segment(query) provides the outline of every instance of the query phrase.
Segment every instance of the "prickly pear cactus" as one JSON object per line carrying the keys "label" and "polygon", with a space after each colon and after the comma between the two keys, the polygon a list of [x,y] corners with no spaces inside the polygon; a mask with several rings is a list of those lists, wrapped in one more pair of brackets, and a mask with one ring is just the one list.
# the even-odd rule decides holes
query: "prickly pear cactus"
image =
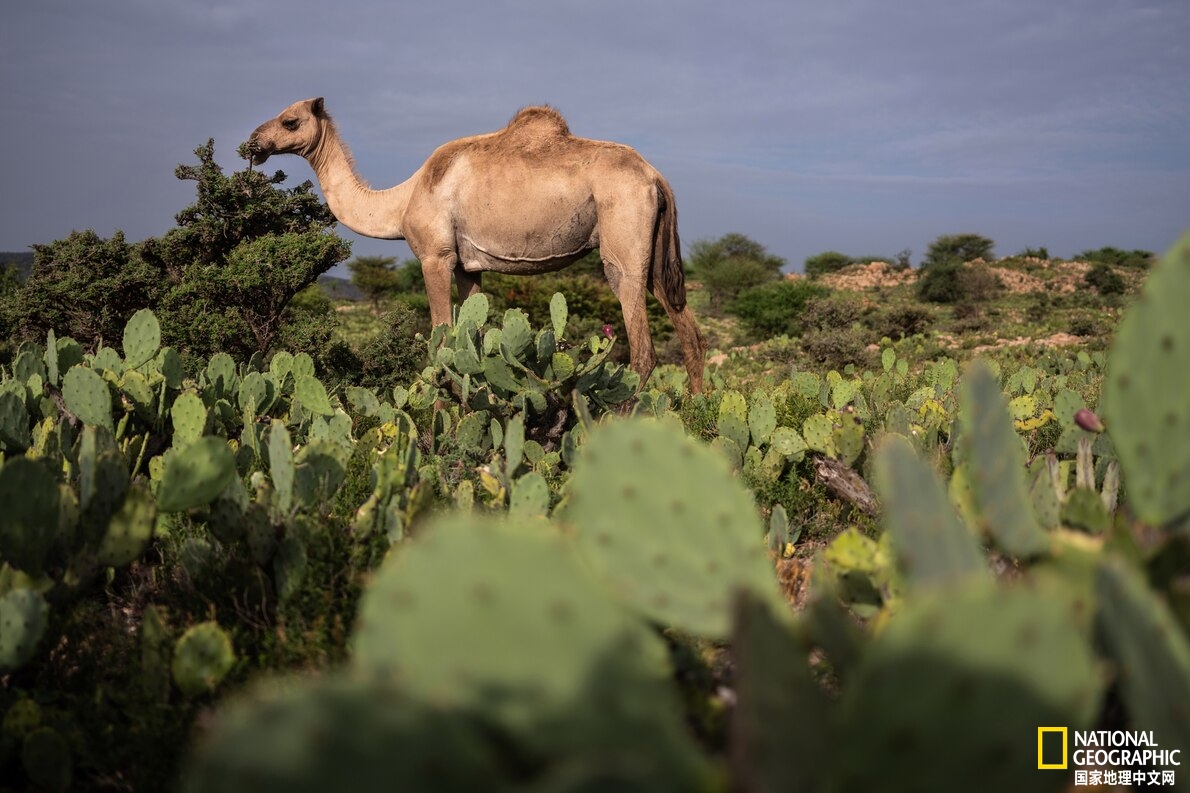
{"label": "prickly pear cactus", "polygon": [[168,458],[156,493],[158,506],[164,512],[177,512],[209,503],[219,495],[235,475],[235,465],[234,458],[225,440],[216,436],[205,436],[175,452]]}
{"label": "prickly pear cactus", "polygon": [[156,514],[156,503],[147,490],[139,486],[134,486],[128,490],[120,507],[112,516],[97,552],[97,561],[102,566],[121,567],[129,564],[141,555],[152,536]]}
{"label": "prickly pear cactus", "polygon": [[914,600],[874,639],[842,693],[835,725],[839,738],[832,763],[838,791],[905,790],[951,790],[959,779],[964,791],[1051,791],[1064,789],[1065,778],[1037,772],[1035,736],[1038,726],[1061,725],[1087,730],[1098,711],[1102,684],[1088,643],[1069,619],[1060,601],[1026,589],[998,588],[979,582]]}
{"label": "prickly pear cactus", "polygon": [[[617,421],[594,431],[583,449],[570,483],[570,503],[566,517],[573,522],[580,548],[615,593],[651,619],[708,637],[723,638],[728,634],[731,595],[738,589],[747,589],[762,597],[776,597],[775,578],[764,551],[762,528],[750,492],[731,476],[720,456],[675,429],[652,419]],[[648,482],[666,482],[659,487]]]}
{"label": "prickly pear cactus", "polygon": [[194,393],[187,392],[179,395],[172,404],[170,411],[174,432],[174,443],[179,446],[191,443],[202,437],[207,423],[208,415],[208,410],[201,399]]}
{"label": "prickly pear cactus", "polygon": [[15,393],[6,391],[0,394],[0,448],[10,452],[21,452],[33,445],[29,424],[30,416],[23,398]]}
{"label": "prickly pear cactus", "polygon": [[127,321],[123,336],[123,344],[125,364],[125,369],[138,369],[157,355],[161,340],[161,333],[159,323],[151,310],[146,308],[138,311]]}
{"label": "prickly pear cactus", "polygon": [[53,476],[41,461],[23,457],[16,457],[4,463],[0,471],[0,530],[0,560],[32,576],[42,575],[45,561],[58,534],[59,512],[59,490]]}
{"label": "prickly pear cactus", "polygon": [[983,552],[974,535],[959,518],[949,500],[945,488],[929,464],[919,457],[908,440],[900,436],[889,434],[877,452],[875,463],[876,484],[885,507],[888,531],[892,533],[894,550],[908,583],[919,588],[930,588],[973,577],[987,577],[987,568]]}
{"label": "prickly pear cactus", "polygon": [[13,589],[0,597],[0,673],[6,674],[19,668],[31,659],[45,629],[48,612],[48,605],[40,593],[26,589]]}
{"label": "prickly pear cactus", "polygon": [[190,627],[179,639],[175,645],[171,669],[174,682],[185,695],[194,696],[212,691],[217,688],[234,664],[235,656],[230,637],[216,622],[205,622]]}
{"label": "prickly pear cactus", "polygon": [[964,377],[962,387],[962,418],[968,452],[967,463],[975,506],[984,527],[1004,551],[1018,558],[1028,558],[1046,552],[1050,546],[1049,536],[1042,530],[1033,512],[1026,482],[1025,450],[1013,428],[1011,418],[996,379],[982,361],[976,361]]}
{"label": "prickly pear cactus", "polygon": [[807,665],[798,659],[807,655],[807,649],[787,624],[783,624],[766,603],[745,595],[736,600],[734,611],[732,647],[736,664],[735,683],[738,699],[732,714],[731,766],[736,789],[744,791],[819,790],[831,771],[830,764],[822,761],[831,751],[831,735],[825,727],[830,721],[830,702],[811,676]]}
{"label": "prickly pear cactus", "polygon": [[184,789],[193,793],[316,793],[339,788],[349,778],[351,790],[370,793],[399,790],[418,791],[502,790],[499,764],[477,725],[411,700],[388,687],[367,685],[357,681],[331,679],[312,684],[305,680],[271,681],[225,707],[216,729],[189,764]]}
{"label": "prickly pear cactus", "polygon": [[727,391],[722,396],[718,413],[717,427],[719,436],[732,440],[742,452],[748,448],[750,433],[747,417],[747,408],[745,398],[736,391]]}
{"label": "prickly pear cactus", "polygon": [[1128,308],[1117,332],[1110,357],[1110,369],[1103,388],[1102,411],[1120,461],[1132,509],[1146,522],[1159,526],[1190,515],[1190,413],[1190,323],[1185,322],[1185,311],[1190,299],[1190,237],[1188,233],[1159,262],[1148,277],[1141,296]]}
{"label": "prickly pear cactus", "polygon": [[[476,516],[458,515],[432,526],[383,564],[362,600],[355,635],[354,665],[359,671],[396,680],[420,698],[447,705],[481,707],[516,729],[530,729],[541,713],[578,701],[607,648],[621,645],[640,673],[662,681],[665,653],[657,638],[609,601],[561,537],[545,526],[538,530],[485,521]],[[453,586],[443,589],[441,582],[450,579]]]}
{"label": "prickly pear cactus", "polygon": [[108,384],[95,370],[81,366],[74,366],[63,376],[62,395],[67,409],[85,423],[103,427],[114,431],[112,415],[112,402]]}
{"label": "prickly pear cactus", "polygon": [[[611,601],[575,555],[568,539],[544,523],[493,522],[458,514],[425,530],[386,561],[363,600],[355,636],[354,672],[383,684],[396,683],[418,701],[477,714],[536,756],[550,759],[571,778],[594,784],[601,777],[616,789],[632,780],[629,789],[694,790],[707,768],[686,734],[675,692],[668,679],[664,646],[655,633]],[[445,590],[441,584],[448,577],[454,584]]]}
{"label": "prickly pear cactus", "polygon": [[1166,604],[1154,595],[1141,575],[1117,558],[1105,562],[1098,571],[1097,583],[1100,605],[1099,620],[1109,653],[1116,663],[1125,705],[1134,724],[1154,731],[1163,746],[1190,746],[1190,723],[1186,709],[1190,701],[1190,640]]}
{"label": "prickly pear cactus", "polygon": [[73,760],[67,742],[57,730],[51,727],[40,727],[27,734],[22,743],[21,756],[22,764],[28,777],[38,788],[57,793],[64,793],[71,788],[73,777]]}

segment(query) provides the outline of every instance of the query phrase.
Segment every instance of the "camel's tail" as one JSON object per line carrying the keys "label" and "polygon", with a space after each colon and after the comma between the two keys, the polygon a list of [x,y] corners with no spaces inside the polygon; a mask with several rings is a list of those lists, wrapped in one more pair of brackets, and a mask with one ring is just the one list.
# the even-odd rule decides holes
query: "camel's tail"
{"label": "camel's tail", "polygon": [[655,226],[652,267],[652,277],[655,283],[660,285],[661,290],[674,311],[680,311],[686,306],[686,292],[683,263],[681,257],[677,223],[677,209],[671,188],[662,178],[657,181],[658,195],[658,212]]}

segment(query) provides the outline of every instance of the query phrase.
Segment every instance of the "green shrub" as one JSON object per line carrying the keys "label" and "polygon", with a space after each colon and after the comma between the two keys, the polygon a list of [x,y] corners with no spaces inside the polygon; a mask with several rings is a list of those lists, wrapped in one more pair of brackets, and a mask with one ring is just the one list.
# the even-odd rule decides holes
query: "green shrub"
{"label": "green shrub", "polygon": [[970,262],[976,259],[990,260],[993,256],[994,242],[990,239],[977,234],[965,233],[964,234],[944,235],[940,236],[929,245],[922,267],[926,269],[931,269],[941,264]]}
{"label": "green shrub", "polygon": [[933,322],[934,316],[930,309],[921,305],[912,304],[895,307],[876,316],[872,323],[873,330],[880,336],[896,340],[902,339],[925,332]]}
{"label": "green shrub", "polygon": [[918,295],[921,300],[936,303],[954,303],[959,301],[965,296],[961,281],[962,264],[952,261],[935,264],[927,270],[918,282]]}
{"label": "green shrub", "polygon": [[291,310],[291,300],[349,253],[349,245],[329,231],[335,220],[308,182],[291,189],[277,188],[286,176],[279,171],[271,177],[249,169],[226,175],[215,161],[212,140],[195,150],[199,164],[178,166],[176,177],[196,182],[197,201],[176,215],[178,226],[162,236],[130,245],[119,231],[108,241],[90,231],[73,233],[65,239],[35,248],[35,266],[24,286],[3,301],[4,324],[21,339],[42,342],[50,328],[59,336],[70,336],[88,348],[118,340],[125,321],[139,309],[152,307],[159,317],[164,340],[187,360],[198,360],[222,351],[243,360],[281,345],[304,350],[318,360],[330,343],[329,303]]}
{"label": "green shrub", "polygon": [[804,326],[804,316],[809,303],[828,294],[826,288],[801,279],[780,281],[744,290],[730,306],[730,312],[741,320],[749,331],[757,336],[796,335]]}
{"label": "green shrub", "polygon": [[767,252],[763,245],[741,234],[730,233],[714,241],[697,241],[691,246],[686,262],[691,277],[701,282],[708,294],[708,308],[711,313],[718,314],[728,309],[731,303],[746,290],[778,279],[786,260]]}
{"label": "green shrub", "polygon": [[1084,282],[1095,289],[1103,296],[1123,294],[1126,290],[1125,280],[1115,271],[1111,265],[1103,262],[1096,262],[1084,276]]}
{"label": "green shrub", "polygon": [[853,258],[837,251],[827,251],[807,258],[804,262],[804,271],[807,278],[815,279],[825,274],[835,272],[855,262]]}
{"label": "green shrub", "polygon": [[955,303],[963,301],[972,301],[981,302],[991,299],[1002,289],[1002,285],[997,277],[985,268],[977,265],[970,266],[962,264],[957,259],[933,265],[925,271],[918,283],[918,295],[921,300],[936,303]]}
{"label": "green shrub", "polygon": [[848,365],[862,367],[871,365],[875,357],[874,353],[868,350],[869,342],[864,332],[860,330],[850,328],[830,330],[813,330],[803,334],[803,344],[810,358],[826,369],[833,369],[841,371]]}
{"label": "green shrub", "polygon": [[1098,249],[1088,249],[1075,255],[1073,260],[1105,264],[1134,269],[1146,269],[1150,267],[1155,257],[1153,252],[1140,249],[1126,251],[1109,246],[1105,246]]}
{"label": "green shrub", "polygon": [[802,318],[802,327],[806,330],[849,330],[863,315],[863,307],[859,298],[850,293],[838,293],[818,297],[809,301]]}

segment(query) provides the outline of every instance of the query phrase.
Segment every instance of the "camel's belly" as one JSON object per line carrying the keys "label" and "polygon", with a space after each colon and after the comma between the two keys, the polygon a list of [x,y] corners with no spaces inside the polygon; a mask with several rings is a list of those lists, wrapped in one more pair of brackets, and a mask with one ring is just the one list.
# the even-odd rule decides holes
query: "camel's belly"
{"label": "camel's belly", "polygon": [[513,255],[508,253],[500,254],[486,251],[467,240],[460,238],[458,246],[460,263],[465,271],[472,272],[496,272],[518,275],[527,275],[544,273],[561,269],[577,261],[597,246],[597,239],[594,244],[587,245],[575,250],[542,256]]}
{"label": "camel's belly", "polygon": [[516,274],[548,272],[569,265],[599,245],[598,225],[592,202],[585,202],[577,207],[567,206],[562,201],[544,202],[525,195],[520,204],[506,204],[517,208],[513,216],[498,224],[460,222],[456,228],[456,243],[460,262],[467,271],[492,271]]}

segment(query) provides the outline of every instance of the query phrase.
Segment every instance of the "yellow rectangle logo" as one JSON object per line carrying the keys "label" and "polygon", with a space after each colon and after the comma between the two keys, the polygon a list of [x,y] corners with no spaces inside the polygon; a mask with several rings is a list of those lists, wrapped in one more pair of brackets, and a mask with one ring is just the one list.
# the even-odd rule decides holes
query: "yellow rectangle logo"
{"label": "yellow rectangle logo", "polygon": [[[1068,727],[1039,727],[1037,731],[1037,757],[1039,770],[1052,769],[1067,769]],[[1062,738],[1061,758],[1059,762],[1045,763],[1044,738],[1046,733],[1059,733]]]}

